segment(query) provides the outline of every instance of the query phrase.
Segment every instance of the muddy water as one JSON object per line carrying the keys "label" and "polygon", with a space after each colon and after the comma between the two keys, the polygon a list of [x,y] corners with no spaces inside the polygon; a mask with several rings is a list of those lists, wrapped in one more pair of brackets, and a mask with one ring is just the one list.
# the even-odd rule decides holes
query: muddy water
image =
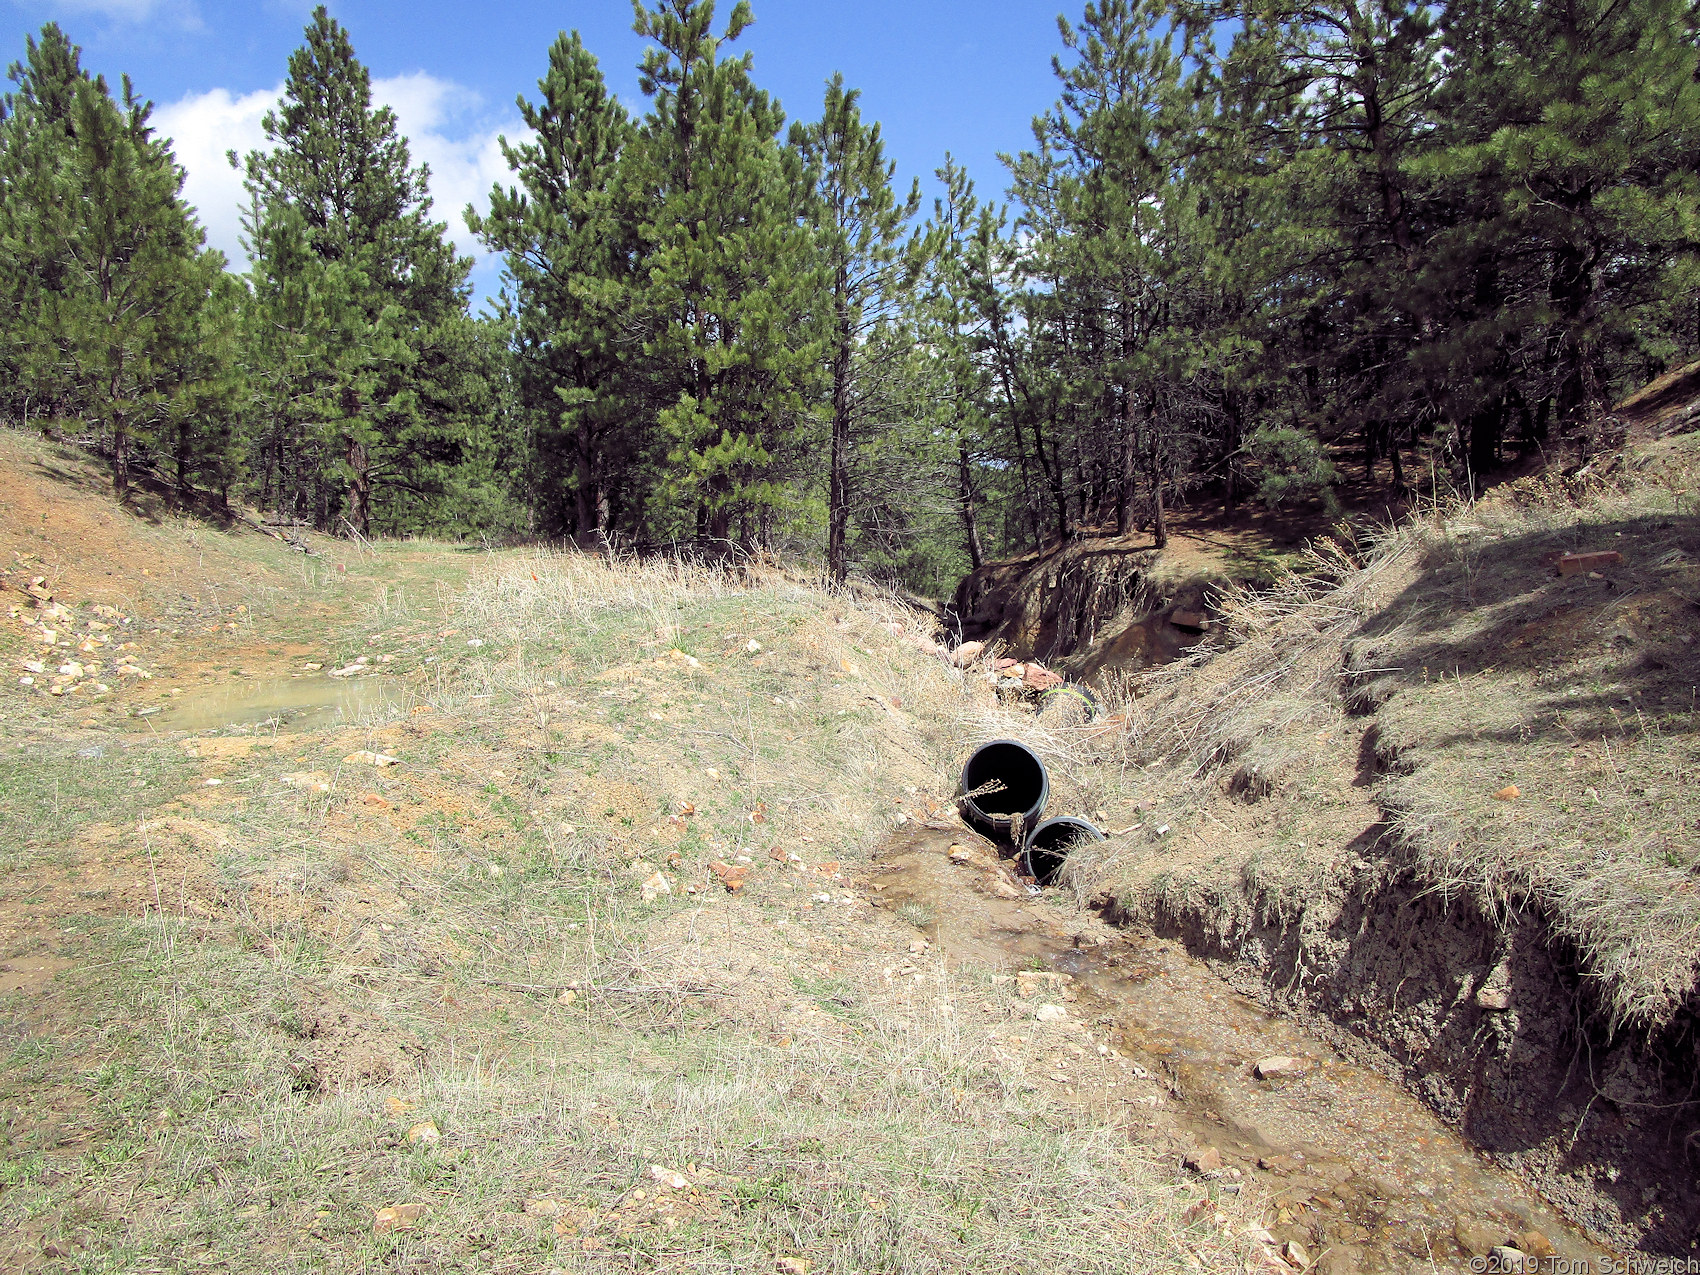
{"label": "muddy water", "polygon": [[[1240,996],[1209,968],[1172,942],[1083,924],[1078,914],[1041,898],[1007,898],[1009,873],[950,861],[952,843],[997,852],[964,829],[909,832],[882,847],[872,883],[885,907],[916,904],[932,914],[931,936],[955,962],[1053,976],[1079,1018],[1105,1026],[1130,1075],[1145,1078],[1143,1096],[1131,1098],[1114,1086],[1094,1094],[1082,1079],[1078,1100],[1125,1105],[1131,1136],[1190,1158],[1214,1191],[1250,1191],[1268,1202],[1264,1220],[1274,1246],[1299,1241],[1322,1272],[1483,1271],[1490,1247],[1520,1241],[1532,1252],[1553,1251],[1541,1271],[1596,1270],[1602,1253],[1519,1180],[1486,1161],[1418,1100],[1386,1077],[1344,1059],[1324,1042]],[[1289,1075],[1260,1079],[1256,1064],[1276,1057],[1290,1060]]]}
{"label": "muddy water", "polygon": [[197,731],[244,725],[277,725],[298,729],[336,725],[389,714],[401,706],[401,689],[388,679],[372,676],[335,679],[320,675],[295,676],[241,680],[188,689],[155,712],[132,718],[132,728],[166,731]]}

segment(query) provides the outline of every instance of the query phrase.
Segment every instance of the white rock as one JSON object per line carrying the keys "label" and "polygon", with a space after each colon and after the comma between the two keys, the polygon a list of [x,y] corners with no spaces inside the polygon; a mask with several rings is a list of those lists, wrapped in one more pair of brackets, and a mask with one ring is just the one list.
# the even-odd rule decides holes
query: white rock
{"label": "white rock", "polygon": [[1056,1022],[1066,1020],[1068,1011],[1062,1006],[1053,1004],[1040,1004],[1037,1009],[1035,1016],[1038,1021],[1045,1022]]}

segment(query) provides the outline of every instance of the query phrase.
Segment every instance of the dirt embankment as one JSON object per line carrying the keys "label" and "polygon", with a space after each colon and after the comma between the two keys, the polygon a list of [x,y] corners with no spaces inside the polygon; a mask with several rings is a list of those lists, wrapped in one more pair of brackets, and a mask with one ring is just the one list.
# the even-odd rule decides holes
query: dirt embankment
{"label": "dirt embankment", "polygon": [[1346,1048],[1393,1071],[1491,1157],[1526,1177],[1598,1240],[1620,1250],[1688,1254],[1700,1223],[1693,1159],[1700,1146],[1700,803],[1700,716],[1700,525],[1688,496],[1700,463],[1700,436],[1688,433],[1638,445],[1605,480],[1522,482],[1450,517],[1409,523],[1370,553],[1333,546],[1275,590],[1230,605],[1230,639],[1210,662],[1154,673],[1130,709],[1130,757],[1148,815],[1078,872],[1077,888],[1098,894],[1115,913],[1229,963],[1238,981],[1272,1006],[1308,1019]]}

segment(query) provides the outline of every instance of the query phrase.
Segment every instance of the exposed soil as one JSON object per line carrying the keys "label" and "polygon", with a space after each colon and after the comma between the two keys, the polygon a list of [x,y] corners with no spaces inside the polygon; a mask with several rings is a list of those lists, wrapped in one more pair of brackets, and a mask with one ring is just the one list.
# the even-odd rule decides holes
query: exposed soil
{"label": "exposed soil", "polygon": [[[1513,1168],[1496,1164],[1366,1058],[1343,1051],[1339,1032],[1325,1038],[1258,1005],[1183,945],[1146,932],[1105,931],[1047,898],[1004,897],[994,846],[964,829],[944,827],[903,830],[877,848],[872,886],[887,907],[924,907],[937,915],[928,930],[953,962],[1013,970],[1020,995],[1065,1006],[1068,1017],[1111,1027],[1107,1042],[1123,1062],[1110,1083],[1072,1063],[1067,1049],[1052,1045],[1042,1054],[1035,1080],[1066,1087],[1085,1100],[1124,1107],[1131,1135],[1168,1144],[1208,1181],[1269,1195],[1274,1244],[1298,1241],[1326,1272],[1431,1271],[1435,1262],[1459,1268],[1501,1243],[1547,1252],[1529,1232],[1539,1232],[1558,1255],[1583,1263],[1603,1252],[1561,1217]],[[1261,1078],[1257,1064],[1283,1058],[1288,1074]]]}

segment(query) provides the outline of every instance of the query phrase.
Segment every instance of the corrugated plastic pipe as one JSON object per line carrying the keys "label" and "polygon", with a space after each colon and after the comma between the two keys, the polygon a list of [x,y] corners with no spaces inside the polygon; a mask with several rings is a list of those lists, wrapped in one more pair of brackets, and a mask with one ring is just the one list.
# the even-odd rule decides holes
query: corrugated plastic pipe
{"label": "corrugated plastic pipe", "polygon": [[1039,886],[1050,884],[1063,866],[1070,851],[1078,844],[1105,840],[1104,835],[1092,822],[1073,816],[1063,816],[1044,821],[1032,829],[1022,849],[1021,864],[1024,873],[1033,877]]}
{"label": "corrugated plastic pipe", "polygon": [[[1018,740],[1000,739],[988,742],[977,748],[964,766],[959,791],[963,818],[971,827],[992,838],[1009,836],[1014,819],[1019,815],[1024,830],[1036,825],[1049,798],[1048,774],[1039,756]],[[993,784],[997,790],[968,796]]]}

